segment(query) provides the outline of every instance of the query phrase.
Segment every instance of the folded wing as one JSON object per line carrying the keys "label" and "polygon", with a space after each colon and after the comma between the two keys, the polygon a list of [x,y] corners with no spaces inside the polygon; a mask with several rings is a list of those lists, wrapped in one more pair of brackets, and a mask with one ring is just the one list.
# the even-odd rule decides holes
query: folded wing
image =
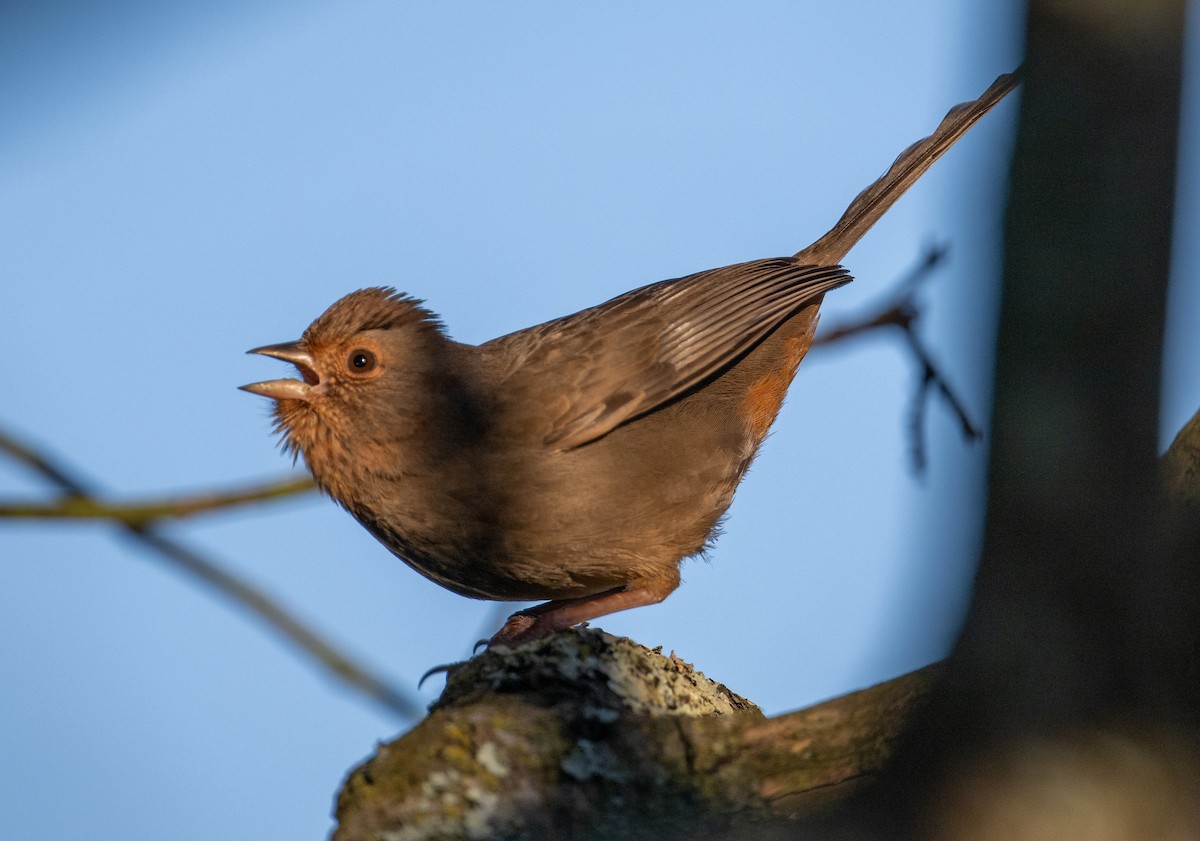
{"label": "folded wing", "polygon": [[790,257],[741,263],[643,287],[587,310],[494,340],[483,348],[504,346],[506,358],[520,360],[511,371],[511,385],[556,389],[544,400],[551,421],[543,443],[561,450],[577,447],[601,437],[628,420],[651,411],[725,369],[769,335],[781,323],[829,291],[852,280],[843,267],[804,265]]}

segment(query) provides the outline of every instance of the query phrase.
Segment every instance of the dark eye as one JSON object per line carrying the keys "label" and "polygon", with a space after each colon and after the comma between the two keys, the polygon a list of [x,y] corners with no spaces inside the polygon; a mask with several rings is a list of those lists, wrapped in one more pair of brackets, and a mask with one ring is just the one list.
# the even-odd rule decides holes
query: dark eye
{"label": "dark eye", "polygon": [[364,374],[373,371],[377,366],[377,359],[375,355],[372,351],[365,349],[355,349],[348,354],[347,363],[347,367],[350,372],[356,374]]}

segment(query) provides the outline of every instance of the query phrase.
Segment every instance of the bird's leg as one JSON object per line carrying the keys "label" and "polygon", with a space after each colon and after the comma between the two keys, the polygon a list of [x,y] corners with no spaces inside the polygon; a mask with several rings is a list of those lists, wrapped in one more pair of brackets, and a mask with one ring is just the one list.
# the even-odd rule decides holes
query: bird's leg
{"label": "bird's leg", "polygon": [[491,639],[489,645],[516,645],[532,641],[601,616],[627,609],[661,602],[679,585],[679,576],[676,568],[671,575],[637,582],[584,597],[551,601],[514,613]]}

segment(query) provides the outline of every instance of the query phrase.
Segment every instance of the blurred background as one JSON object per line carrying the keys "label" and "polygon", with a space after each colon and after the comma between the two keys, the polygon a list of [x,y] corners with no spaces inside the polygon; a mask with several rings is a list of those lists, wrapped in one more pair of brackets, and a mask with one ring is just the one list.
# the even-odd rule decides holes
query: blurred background
{"label": "blurred background", "polygon": [[[428,301],[458,340],[477,342],[591,305],[641,284],[752,258],[792,253],[821,234],[901,150],[1019,61],[1019,4],[945,0],[814,4],[615,3],[599,8],[542,3],[244,2],[86,4],[50,1],[0,5],[0,428],[70,462],[122,500],[280,479],[291,467],[273,446],[268,401],[235,390],[239,384],[285,375],[282,365],[242,353],[256,345],[293,339],[336,298],[363,285],[393,285]],[[260,622],[145,552],[108,524],[5,520],[0,531],[0,808],[12,837],[317,839],[328,832],[333,794],[346,770],[406,723],[331,679]],[[943,403],[928,406],[928,469],[913,471],[909,423],[918,372],[900,337],[878,333],[811,353],[769,441],[740,491],[711,557],[684,564],[684,586],[661,605],[603,618],[600,627],[676,653],[773,714],[807,705],[929,663],[947,652],[966,602],[979,537],[986,444],[967,444]],[[276,598],[371,668],[412,692],[426,668],[462,658],[500,619],[491,606],[446,593],[409,570],[327,500],[313,495],[186,520],[168,532]],[[934,243],[949,245],[949,257],[922,294],[922,336],[974,419],[987,422],[1005,168],[1016,107],[1006,101],[953,149],[846,259],[858,281],[826,300],[825,328],[868,312]],[[1200,405],[1200,245],[1188,234],[1177,236],[1162,422],[1163,445]],[[1177,232],[1200,225],[1200,95],[1193,14]],[[0,457],[0,495],[5,501],[54,499],[43,481]],[[436,677],[418,695],[426,703],[441,689]]]}

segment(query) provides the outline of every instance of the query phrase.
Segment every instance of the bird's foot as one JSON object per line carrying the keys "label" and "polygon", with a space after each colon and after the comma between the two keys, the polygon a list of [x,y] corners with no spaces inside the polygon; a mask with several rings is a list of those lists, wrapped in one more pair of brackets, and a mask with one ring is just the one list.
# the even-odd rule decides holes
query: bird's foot
{"label": "bird's foot", "polygon": [[519,612],[510,616],[502,627],[486,642],[489,648],[496,645],[502,645],[511,647],[536,640],[549,635],[559,629],[552,627],[546,627],[547,623],[538,622],[541,617],[524,612]]}
{"label": "bird's foot", "polygon": [[496,645],[515,646],[541,639],[554,633],[613,612],[662,601],[679,583],[678,570],[673,568],[670,573],[655,579],[644,579],[636,585],[626,585],[584,597],[551,601],[514,613],[488,642],[489,646]]}

